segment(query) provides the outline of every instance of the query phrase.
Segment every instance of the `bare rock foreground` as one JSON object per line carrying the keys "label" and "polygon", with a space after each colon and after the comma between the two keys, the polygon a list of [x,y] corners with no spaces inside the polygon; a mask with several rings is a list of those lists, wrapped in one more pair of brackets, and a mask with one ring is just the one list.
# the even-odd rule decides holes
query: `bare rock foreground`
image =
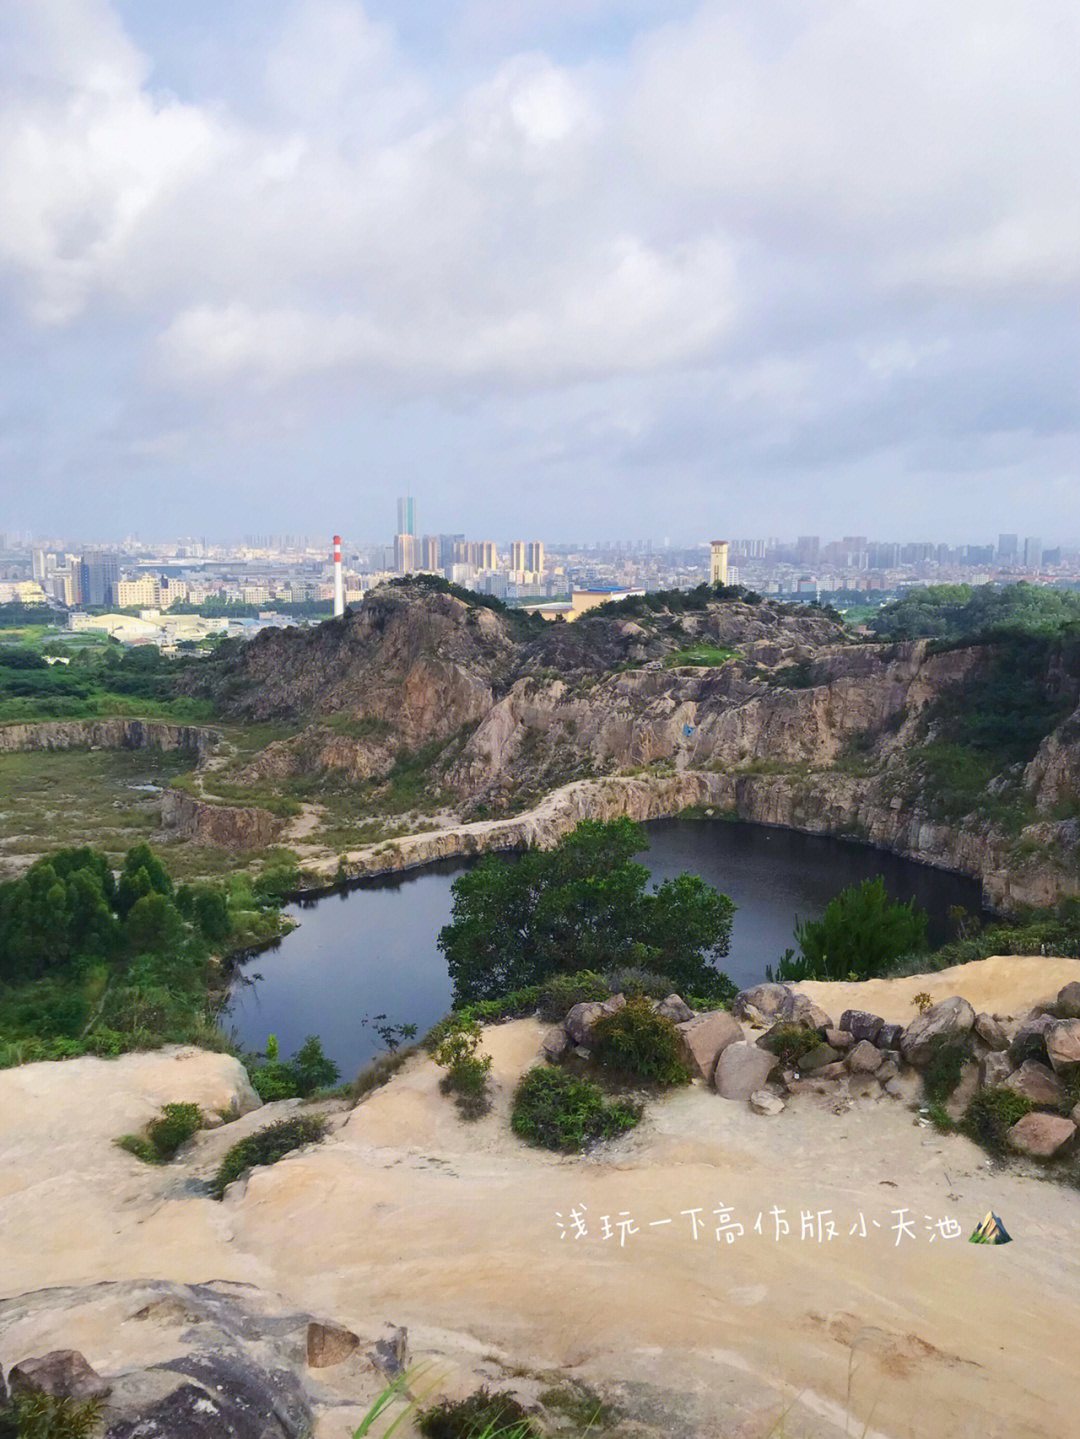
{"label": "bare rock foreground", "polygon": [[[434,1358],[450,1393],[466,1393],[481,1382],[513,1387],[526,1402],[561,1380],[576,1380],[617,1399],[652,1434],[760,1438],[782,1420],[790,1439],[851,1434],[904,1439],[1057,1439],[1076,1432],[1075,1396],[1080,1389],[1080,1192],[1037,1179],[1025,1160],[999,1172],[967,1140],[919,1125],[909,1108],[887,1096],[827,1102],[807,1092],[766,1118],[697,1084],[649,1104],[640,1128],[580,1159],[527,1149],[508,1130],[509,1098],[518,1076],[537,1060],[544,1027],[525,1019],[485,1030],[497,1099],[490,1115],[467,1125],[437,1089],[439,1070],[420,1056],[354,1110],[330,1108],[330,1138],[232,1186],[221,1204],[208,1198],[206,1182],[228,1144],[297,1104],[255,1107],[241,1067],[230,1057],[190,1050],[25,1066],[0,1075],[0,1368],[55,1350],[78,1350],[121,1396],[134,1368],[199,1369],[199,1303],[230,1336],[223,1305],[257,1314],[247,1338],[293,1365],[292,1405],[311,1411],[316,1439],[344,1439],[386,1378],[372,1358],[389,1325],[407,1327],[412,1358]],[[850,1008],[910,1019],[912,991],[963,994],[980,1010],[1016,1015],[1080,976],[1080,961],[991,960],[947,974],[862,986],[813,986],[813,999],[832,1015]],[[196,1136],[172,1164],[147,1167],[112,1144],[174,1100],[243,1116]],[[311,1320],[359,1335],[329,1367],[308,1368],[304,1345]],[[990,1207],[1000,1214],[1015,1241],[1001,1248],[967,1244],[967,1236]]]}

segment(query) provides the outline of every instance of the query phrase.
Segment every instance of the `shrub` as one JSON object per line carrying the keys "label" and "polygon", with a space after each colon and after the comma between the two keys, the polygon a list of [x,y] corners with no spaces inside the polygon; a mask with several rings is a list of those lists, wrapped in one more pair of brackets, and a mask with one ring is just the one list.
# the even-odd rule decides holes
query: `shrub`
{"label": "shrub", "polygon": [[445,1400],[418,1415],[415,1425],[426,1439],[479,1439],[483,1436],[513,1434],[514,1439],[523,1439],[538,1432],[520,1403],[510,1395],[492,1394],[484,1386],[466,1399],[458,1401]]}
{"label": "shrub", "polygon": [[592,1142],[614,1136],[638,1124],[642,1106],[626,1101],[606,1102],[597,1085],[556,1067],[543,1066],[531,1070],[522,1077],[515,1092],[511,1122],[513,1132],[530,1143],[563,1152],[579,1152]]}
{"label": "shrub", "polygon": [[211,1191],[215,1198],[221,1199],[227,1187],[249,1168],[273,1164],[289,1153],[308,1144],[317,1142],[325,1136],[327,1128],[326,1121],[321,1116],[307,1115],[281,1120],[241,1140],[227,1151],[212,1182]]}
{"label": "shrub", "polygon": [[592,971],[585,970],[572,974],[554,975],[541,985],[538,1004],[541,1019],[553,1024],[564,1019],[574,1005],[584,1002],[594,1002],[606,999],[612,991],[605,979]]}
{"label": "shrub", "polygon": [[296,1075],[298,1090],[301,1097],[307,1097],[317,1090],[327,1088],[335,1084],[340,1076],[339,1068],[324,1053],[319,1038],[313,1035],[306,1038],[304,1045],[291,1057],[290,1066]]}
{"label": "shrub", "polygon": [[928,1117],[936,1129],[941,1132],[951,1132],[956,1127],[941,1101],[930,1102],[928,1109]]}
{"label": "shrub", "polygon": [[161,1116],[148,1124],[145,1137],[132,1134],[125,1135],[116,1141],[119,1147],[148,1163],[164,1163],[170,1161],[185,1142],[202,1127],[202,1113],[196,1104],[173,1103],[163,1106]]}
{"label": "shrub", "polygon": [[593,1053],[602,1065],[623,1074],[666,1086],[688,1083],[691,1077],[681,1059],[678,1034],[671,1020],[655,1011],[646,997],[640,996],[629,1000],[622,1008],[599,1019],[592,1030]]}
{"label": "shrub", "polygon": [[299,1096],[297,1077],[292,1065],[276,1060],[248,1071],[253,1088],[264,1102],[271,1102]]}
{"label": "shrub", "polygon": [[914,903],[890,903],[883,878],[879,877],[848,888],[831,901],[821,919],[796,925],[795,935],[807,964],[818,977],[830,979],[864,979],[882,973],[888,965],[903,955],[925,948],[927,913],[914,907]]}
{"label": "shrub", "polygon": [[930,1105],[941,1104],[954,1092],[961,1078],[962,1066],[969,1053],[969,1045],[962,1040],[941,1035],[933,1045],[931,1055],[923,1076],[923,1089],[925,1097]]}
{"label": "shrub", "polygon": [[776,1055],[784,1067],[798,1067],[799,1061],[808,1053],[819,1046],[822,1042],[817,1032],[800,1025],[789,1025],[781,1024],[774,1027],[763,1039],[763,1046]]}
{"label": "shrub", "polygon": [[[103,1407],[100,1400],[79,1400],[67,1397],[32,1392],[16,1399],[11,1407],[15,1428],[9,1431],[20,1439],[87,1439],[98,1431]],[[0,1412],[0,1433],[3,1433],[4,1417]]]}
{"label": "shrub", "polygon": [[488,1076],[492,1063],[491,1055],[480,1056],[477,1052],[482,1038],[480,1026],[476,1021],[468,1021],[450,1032],[442,1039],[435,1052],[436,1063],[446,1067],[448,1072],[440,1080],[440,1091],[445,1094],[455,1093],[457,1106],[463,1117],[473,1119],[485,1112],[489,1106],[487,1091]]}
{"label": "shrub", "polygon": [[338,1067],[325,1055],[318,1037],[309,1035],[304,1044],[287,1063],[277,1059],[278,1049],[276,1037],[271,1035],[267,1045],[267,1062],[257,1067],[249,1066],[248,1072],[253,1087],[264,1103],[296,1097],[307,1098],[318,1090],[329,1088],[337,1082],[339,1075]]}
{"label": "shrub", "polygon": [[1006,1131],[1034,1108],[1030,1099],[1005,1086],[989,1086],[978,1091],[969,1105],[960,1126],[964,1133],[985,1147],[994,1151],[1004,1150]]}

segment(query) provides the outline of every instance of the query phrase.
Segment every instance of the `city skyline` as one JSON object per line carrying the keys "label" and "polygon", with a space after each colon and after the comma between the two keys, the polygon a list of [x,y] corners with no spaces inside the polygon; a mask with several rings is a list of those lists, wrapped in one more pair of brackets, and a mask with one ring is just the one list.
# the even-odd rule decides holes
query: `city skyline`
{"label": "city skyline", "polygon": [[44,0],[0,13],[0,174],[2,525],[10,532],[66,527],[89,541],[168,533],[243,535],[255,525],[327,535],[383,511],[385,495],[413,494],[432,531],[602,535],[630,515],[637,531],[684,542],[700,537],[686,517],[722,517],[725,533],[937,534],[964,543],[975,515],[997,531],[1060,533],[1079,509],[1077,113],[1072,72],[1080,18],[1066,1],[880,7],[739,0],[598,0],[420,7],[416,0],[195,0],[181,12],[125,0]]}

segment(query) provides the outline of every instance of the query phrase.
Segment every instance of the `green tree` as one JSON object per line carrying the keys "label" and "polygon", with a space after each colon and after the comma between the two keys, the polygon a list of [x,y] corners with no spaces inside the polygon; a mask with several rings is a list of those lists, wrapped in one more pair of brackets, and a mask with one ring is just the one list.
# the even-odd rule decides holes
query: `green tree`
{"label": "green tree", "polygon": [[801,949],[809,975],[824,979],[845,979],[849,974],[860,980],[881,974],[889,964],[906,954],[923,950],[926,945],[927,913],[915,907],[914,900],[905,903],[890,903],[883,878],[879,877],[845,889],[831,901],[821,919],[796,924],[795,937]]}
{"label": "green tree", "polygon": [[530,849],[515,860],[489,856],[454,882],[452,922],[441,930],[438,943],[447,958],[457,1006],[543,982],[552,975],[631,964],[669,975],[675,983],[695,993],[708,993],[718,978],[713,962],[728,952],[734,905],[695,876],[684,875],[648,891],[649,871],[632,857],[647,846],[643,829],[629,820],[583,822],[553,850]]}

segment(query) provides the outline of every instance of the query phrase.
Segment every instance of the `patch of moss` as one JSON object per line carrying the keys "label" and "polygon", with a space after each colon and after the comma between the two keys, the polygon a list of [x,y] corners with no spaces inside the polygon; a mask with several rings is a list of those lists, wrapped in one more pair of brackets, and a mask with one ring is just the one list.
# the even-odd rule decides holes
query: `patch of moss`
{"label": "patch of moss", "polygon": [[456,1401],[446,1400],[419,1414],[415,1425],[426,1439],[477,1439],[490,1435],[512,1435],[514,1439],[525,1439],[539,1433],[523,1406],[512,1395],[491,1393],[485,1385],[467,1398]]}

